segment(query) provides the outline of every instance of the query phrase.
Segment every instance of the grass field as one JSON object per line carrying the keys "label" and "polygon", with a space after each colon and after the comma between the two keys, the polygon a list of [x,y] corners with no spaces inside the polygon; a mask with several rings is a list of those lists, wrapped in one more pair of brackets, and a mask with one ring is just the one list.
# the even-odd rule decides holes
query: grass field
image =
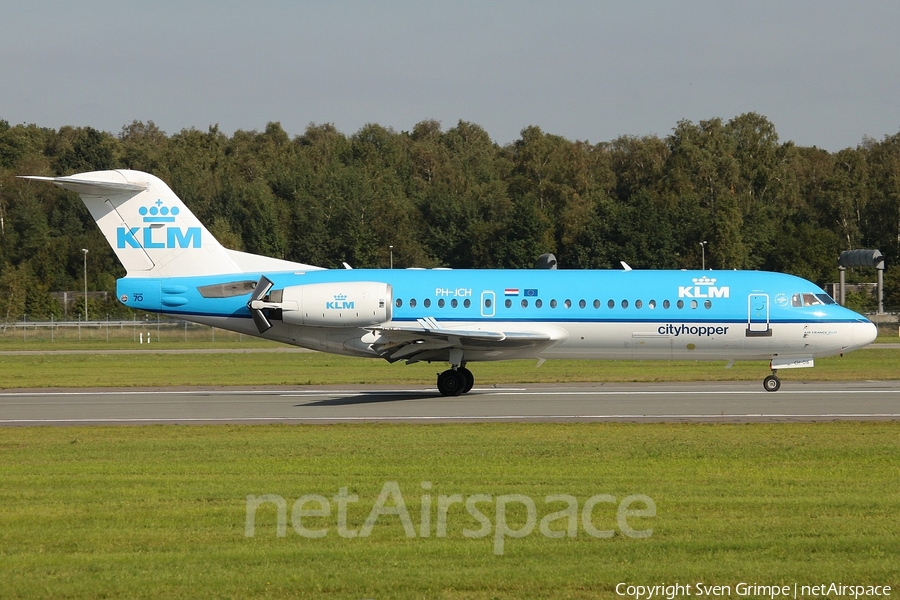
{"label": "grass field", "polygon": [[[754,425],[506,424],[447,425],[22,428],[0,430],[0,595],[4,598],[186,598],[209,597],[460,598],[615,598],[616,584],[814,584],[835,582],[900,586],[900,424],[894,423],[752,424]],[[653,533],[647,538],[629,538],[618,529],[615,503],[598,503],[589,517],[593,527],[616,531],[611,539],[591,537],[579,518],[575,537],[546,537],[536,525],[525,538],[506,537],[503,554],[495,554],[498,495],[518,494],[535,500],[538,522],[566,504],[545,504],[546,495],[573,495],[580,507],[593,495],[647,495],[656,505],[656,516],[630,516],[628,526]],[[359,531],[387,482],[396,482],[416,532],[408,538],[398,515],[380,515],[370,536],[346,538],[338,534],[336,497],[342,487],[359,501],[347,504],[347,528]],[[490,495],[479,506],[493,529],[477,540],[463,534],[481,525],[460,503],[446,511],[446,537],[436,536],[438,496]],[[292,505],[307,494],[318,494],[332,501],[329,517],[301,516],[303,527],[327,531],[317,540],[296,533]],[[278,538],[275,504],[258,508],[253,537],[246,536],[247,496],[281,496],[287,505],[286,535]],[[527,528],[526,506],[511,504],[505,521],[512,530]],[[420,537],[422,505],[429,506],[429,537]],[[556,519],[549,530],[565,533],[568,519]],[[397,507],[395,495],[384,506]]]}
{"label": "grass field", "polygon": [[[0,428],[0,598],[195,598],[199,597],[420,598],[617,598],[616,585],[692,584],[731,586],[732,598],[740,581],[768,585],[866,584],[900,586],[900,422],[805,424],[517,424]],[[154,341],[137,354],[108,354],[104,350],[136,347],[128,341],[0,340],[0,350],[92,350],[86,354],[3,355],[0,359],[0,387],[80,387],[434,383],[434,374],[445,365],[389,365],[382,361],[312,353],[163,354],[157,349],[271,349],[279,346],[246,338],[211,340],[200,334],[195,338]],[[549,361],[537,369],[534,361],[472,364],[479,385],[511,382],[760,380],[768,371],[766,362],[738,363],[726,370],[723,362]],[[816,369],[781,370],[783,380],[900,379],[900,350],[884,347],[816,361]],[[338,496],[358,496],[358,502],[346,502],[346,529],[360,532],[385,489],[401,492],[413,533],[409,537],[399,514],[380,514],[369,536],[341,537]],[[618,519],[617,505],[635,494],[655,504],[655,516],[624,516],[628,528],[653,532],[646,538],[629,537]],[[256,508],[253,536],[247,536],[248,495],[284,500],[284,537],[278,535],[278,509],[271,501]],[[438,535],[441,498],[463,500],[482,495],[472,512],[460,501],[444,508],[445,535]],[[330,503],[327,517],[302,513],[324,506],[315,501],[294,505],[305,494]],[[545,502],[549,495],[569,495],[578,506],[561,517],[566,502]],[[537,513],[530,527],[526,505],[508,497],[532,499]],[[318,540],[299,535],[297,527],[327,532]],[[502,522],[525,537],[497,536]],[[382,512],[399,512],[396,495],[390,495]],[[600,500],[584,521],[583,506],[599,494]],[[613,532],[611,539],[594,537],[587,527]]]}
{"label": "grass field", "polygon": [[[390,365],[379,359],[360,359],[312,352],[196,354],[164,354],[151,350],[136,354],[109,354],[99,350],[95,353],[74,354],[6,355],[0,361],[0,388],[63,387],[116,387],[190,385],[200,386],[239,385],[405,384],[435,385],[435,373],[447,367],[443,364]],[[684,361],[604,361],[550,360],[538,368],[535,361],[513,361],[470,364],[479,385],[510,383],[705,381],[760,380],[769,373],[766,361],[737,362],[731,369],[724,369],[726,362]],[[900,378],[900,349],[865,349],[840,357],[817,359],[815,368],[779,371],[782,380],[884,380]]]}
{"label": "grass field", "polygon": [[[435,385],[435,374],[446,367],[442,364],[390,365],[381,360],[351,358],[315,353],[278,353],[292,347],[218,329],[188,323],[136,321],[110,325],[63,326],[8,324],[0,329],[0,352],[35,351],[48,354],[4,357],[0,361],[0,389],[45,387],[120,387],[186,385],[212,386],[245,385],[400,384]],[[705,381],[760,380],[769,373],[767,361],[740,362],[725,370],[725,361],[594,361],[552,360],[537,368],[535,360],[470,364],[479,385],[511,383]],[[819,359],[815,369],[782,370],[778,375],[784,380],[833,380],[900,379],[900,349],[878,349],[877,343],[872,348],[835,358]],[[273,350],[271,354],[162,354],[158,351],[214,350],[252,351]],[[58,354],[62,351],[87,351],[91,354]],[[898,338],[885,336],[878,341],[895,343]],[[110,354],[124,349],[138,354]]]}

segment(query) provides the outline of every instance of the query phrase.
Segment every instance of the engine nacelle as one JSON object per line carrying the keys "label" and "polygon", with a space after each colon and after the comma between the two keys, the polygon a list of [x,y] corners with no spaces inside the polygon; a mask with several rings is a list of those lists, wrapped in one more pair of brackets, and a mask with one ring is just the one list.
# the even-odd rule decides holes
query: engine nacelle
{"label": "engine nacelle", "polygon": [[324,283],[290,286],[281,290],[282,321],[286,324],[329,327],[365,327],[381,324],[392,319],[392,288],[390,284],[379,282],[346,282],[344,283]]}

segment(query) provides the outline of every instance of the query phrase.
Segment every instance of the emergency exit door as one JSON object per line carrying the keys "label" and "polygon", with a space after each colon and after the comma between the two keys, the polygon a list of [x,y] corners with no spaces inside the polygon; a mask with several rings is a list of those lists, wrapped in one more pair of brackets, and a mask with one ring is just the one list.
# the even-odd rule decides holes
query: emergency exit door
{"label": "emergency exit door", "polygon": [[486,317],[491,317],[495,315],[495,291],[485,291],[481,292],[481,316]]}

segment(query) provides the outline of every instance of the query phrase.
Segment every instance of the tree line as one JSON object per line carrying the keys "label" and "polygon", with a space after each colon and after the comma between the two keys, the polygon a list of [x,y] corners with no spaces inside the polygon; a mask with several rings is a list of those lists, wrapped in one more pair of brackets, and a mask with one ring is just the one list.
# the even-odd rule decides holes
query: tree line
{"label": "tree line", "polygon": [[[21,174],[59,176],[88,171],[123,168],[147,171],[165,180],[226,247],[328,267],[387,267],[392,256],[394,267],[531,268],[541,253],[555,252],[562,269],[620,268],[620,260],[641,269],[700,268],[704,248],[707,268],[769,270],[792,273],[821,284],[837,281],[837,256],[844,250],[864,247],[879,248],[891,261],[900,251],[900,133],[835,152],[780,141],[772,123],[762,115],[747,112],[730,120],[680,121],[668,136],[623,136],[608,142],[573,141],[529,125],[511,145],[497,145],[479,125],[462,121],[444,131],[437,121],[423,121],[403,133],[371,123],[349,136],[329,124],[310,124],[302,135],[291,138],[278,123],[269,123],[263,131],[238,131],[229,137],[215,126],[167,135],[152,122],[133,121],[116,135],[87,127],[43,128],[0,121],[0,320],[60,317],[62,310],[50,292],[83,289],[83,248],[88,248],[88,289],[114,292],[116,278],[125,274],[82,203],[72,192],[15,178]],[[900,274],[888,264],[886,305],[900,307]],[[847,272],[851,280],[874,281],[874,274]],[[121,315],[128,311],[112,302],[99,310]]]}

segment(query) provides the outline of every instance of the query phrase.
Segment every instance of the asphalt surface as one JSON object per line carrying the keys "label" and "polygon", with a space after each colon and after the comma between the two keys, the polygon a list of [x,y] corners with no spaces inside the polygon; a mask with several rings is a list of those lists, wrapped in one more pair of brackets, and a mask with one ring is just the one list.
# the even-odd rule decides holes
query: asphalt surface
{"label": "asphalt surface", "polygon": [[87,425],[266,423],[332,423],[391,422],[414,423],[519,421],[524,422],[783,422],[861,420],[900,420],[900,381],[828,382],[785,381],[778,393],[765,392],[760,382],[637,384],[526,384],[476,388],[462,397],[441,397],[436,389],[424,387],[335,386],[241,389],[200,389],[194,388],[67,390],[24,390],[0,392],[0,426]]}

